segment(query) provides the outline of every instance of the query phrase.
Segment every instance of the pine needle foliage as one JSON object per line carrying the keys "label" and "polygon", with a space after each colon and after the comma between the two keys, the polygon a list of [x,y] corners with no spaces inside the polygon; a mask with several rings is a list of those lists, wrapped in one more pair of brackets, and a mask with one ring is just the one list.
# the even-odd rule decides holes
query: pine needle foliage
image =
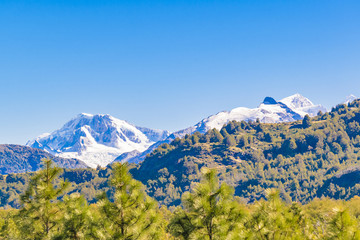
{"label": "pine needle foliage", "polygon": [[104,194],[100,197],[99,206],[101,211],[104,216],[107,223],[107,229],[108,237],[112,239],[161,239],[163,231],[161,228],[161,216],[158,212],[158,206],[156,202],[148,196],[146,195],[144,186],[138,181],[134,180],[128,171],[126,164],[117,163],[113,165],[113,175],[110,180],[110,185],[115,188],[114,199],[112,203]]}
{"label": "pine needle foliage", "polygon": [[244,215],[242,210],[238,204],[234,200],[234,189],[226,184],[224,183],[220,186],[217,178],[216,171],[205,168],[202,169],[203,179],[191,192],[184,193],[182,200],[183,210],[177,209],[173,218],[170,223],[169,228],[174,235],[182,238],[183,239],[206,239],[210,240],[217,239],[225,239],[241,235],[241,222]]}
{"label": "pine needle foliage", "polygon": [[249,219],[246,224],[248,230],[247,235],[247,239],[277,239],[281,240],[302,239],[312,239],[307,221],[302,210],[296,202],[291,205],[287,205],[280,199],[278,190],[268,189],[266,194],[267,194],[268,201],[263,200],[256,203],[253,211]]}
{"label": "pine needle foliage", "polygon": [[22,220],[20,225],[23,239],[50,239],[59,226],[59,219],[61,216],[61,210],[57,202],[57,198],[66,190],[68,183],[62,181],[55,185],[57,178],[61,173],[62,169],[53,165],[52,159],[42,159],[43,167],[31,180],[29,186],[24,195],[21,196],[21,200],[23,207],[19,212],[19,216]]}
{"label": "pine needle foliage", "polygon": [[331,220],[329,230],[329,239],[345,239],[343,240],[351,239],[358,240],[360,239],[360,235],[359,224],[354,217],[350,215],[348,209],[336,207],[333,209],[334,215],[334,216]]}
{"label": "pine needle foliage", "polygon": [[54,239],[57,240],[84,240],[90,238],[89,226],[93,219],[91,214],[90,209],[84,197],[77,193],[72,194],[64,197],[63,203],[61,207],[63,211],[62,219],[60,220],[62,225],[59,232]]}
{"label": "pine needle foliage", "polygon": [[30,186],[22,198],[22,208],[18,210],[14,209],[0,210],[0,239],[23,240],[31,239],[62,240],[66,239],[83,240],[91,239],[101,240],[114,239],[129,240],[136,239],[143,240],[148,239],[195,240],[239,240],[243,239],[250,240],[301,240],[305,239],[324,240],[360,240],[360,198],[356,197],[348,201],[333,200],[328,198],[316,199],[305,205],[291,201],[285,202],[280,197],[280,192],[272,188],[265,191],[266,198],[251,204],[244,202],[240,197],[234,197],[234,189],[225,183],[219,184],[218,174],[214,169],[202,168],[202,180],[182,196],[182,205],[168,210],[164,205],[159,209],[157,203],[146,194],[143,185],[131,177],[126,164],[114,164],[112,177],[109,182],[115,190],[115,194],[109,199],[106,194],[102,195],[97,204],[88,205],[83,195],[76,193],[66,196],[62,199],[58,197],[65,189],[67,184],[61,181],[58,176],[60,170],[52,165],[51,160],[45,159],[44,168],[33,176]]}

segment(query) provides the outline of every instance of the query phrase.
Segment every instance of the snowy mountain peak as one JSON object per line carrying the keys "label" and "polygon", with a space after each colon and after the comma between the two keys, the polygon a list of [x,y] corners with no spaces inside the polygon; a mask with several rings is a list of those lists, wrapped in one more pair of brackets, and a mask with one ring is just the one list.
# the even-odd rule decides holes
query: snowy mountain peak
{"label": "snowy mountain peak", "polygon": [[356,99],[358,98],[352,94],[350,94],[350,95],[346,97],[346,100],[342,103],[346,104],[350,103]]}
{"label": "snowy mountain peak", "polygon": [[297,93],[297,94],[292,95],[281,100],[279,101],[284,104],[303,117],[308,114],[308,115],[312,116],[316,116],[318,112],[326,112],[327,110],[326,108],[321,105],[315,105],[307,98]]}
{"label": "snowy mountain peak", "polygon": [[[81,113],[77,116],[80,117],[93,117],[94,115],[93,114],[85,113]],[[100,114],[99,114],[97,115],[102,115]]]}
{"label": "snowy mountain peak", "polygon": [[326,112],[326,109],[320,105],[315,105],[307,98],[299,94],[295,94],[278,101],[271,97],[266,97],[259,107],[251,109],[244,107],[240,107],[233,109],[230,111],[224,111],[216,114],[204,119],[192,127],[176,132],[171,136],[182,137],[196,131],[203,133],[212,128],[221,129],[223,125],[233,120],[240,121],[246,121],[259,119],[262,122],[268,123],[285,122],[300,120],[307,114],[314,116],[320,111]]}
{"label": "snowy mountain peak", "polygon": [[293,95],[292,95],[281,100],[279,101],[285,104],[289,107],[295,109],[301,108],[314,106],[314,104],[307,98],[297,93]]}
{"label": "snowy mountain peak", "polygon": [[95,167],[98,165],[105,166],[123,153],[136,150],[141,152],[146,150],[149,146],[168,137],[170,133],[168,131],[158,130],[135,126],[123,120],[118,119],[106,114],[98,114],[94,115],[85,113],[81,113],[66,123],[61,129],[57,130],[50,134],[42,135],[26,144],[29,146],[43,149],[57,156],[80,159],[90,166]]}

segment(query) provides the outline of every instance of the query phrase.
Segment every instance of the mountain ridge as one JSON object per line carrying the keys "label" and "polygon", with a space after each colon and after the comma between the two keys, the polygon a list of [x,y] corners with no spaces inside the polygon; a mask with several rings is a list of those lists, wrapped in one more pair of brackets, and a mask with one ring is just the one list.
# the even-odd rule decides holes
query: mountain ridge
{"label": "mountain ridge", "polygon": [[30,141],[25,145],[43,149],[56,156],[75,158],[82,160],[90,167],[105,166],[111,162],[117,157],[123,153],[135,150],[141,152],[145,150],[154,143],[167,137],[170,133],[164,130],[155,130],[143,127],[139,127],[122,120],[118,119],[107,114],[98,114],[94,115],[90,114],[82,113],[63,125],[63,127],[49,134],[43,134],[33,140]]}
{"label": "mountain ridge", "polygon": [[[258,118],[260,122],[268,123],[287,122],[300,120],[307,114],[311,116],[316,116],[318,112],[327,112],[327,109],[321,105],[315,105],[307,98],[297,93],[277,101],[273,98],[268,96],[255,108],[238,107],[228,111],[222,111],[203,119],[194,125],[184,129],[172,133],[162,130],[155,130],[147,128],[135,126],[125,121],[117,119],[107,114],[81,114],[64,125],[61,129],[57,130],[50,134],[44,134],[33,140],[28,142],[27,145],[43,149],[57,156],[78,158],[84,161],[91,167],[104,166],[114,161],[127,161],[135,163],[143,161],[148,153],[163,143],[168,143],[178,137],[182,138],[187,134],[191,134],[197,131],[203,133],[213,128],[220,130],[222,126],[233,120],[240,121],[256,121]],[[79,118],[80,115],[84,118],[107,118],[112,120],[122,126],[127,125],[123,130],[105,132],[109,129],[103,126],[96,131],[91,124],[86,124],[82,121],[83,124],[76,126],[71,126],[73,120]],[[73,131],[73,137],[61,138],[61,130],[67,127]],[[54,143],[54,135],[60,135],[58,144]],[[104,135],[100,142],[96,136]],[[66,133],[71,136],[71,132]],[[115,144],[121,142],[121,144]]]}
{"label": "mountain ridge", "polygon": [[54,163],[60,167],[65,168],[86,168],[87,166],[85,163],[77,159],[65,158],[56,157],[48,153],[43,150],[37,148],[33,148],[26,146],[11,144],[0,144],[0,174],[21,173],[26,172],[30,172],[39,170],[41,166],[41,159],[45,158],[49,158],[53,159]]}
{"label": "mountain ridge", "polygon": [[142,153],[138,154],[138,155],[128,159],[129,162],[137,163],[143,161],[148,153],[163,143],[169,143],[177,137],[182,138],[187,134],[191,134],[195,132],[205,133],[209,130],[215,128],[219,130],[226,124],[232,120],[241,121],[255,121],[259,118],[260,122],[266,123],[289,122],[300,120],[307,114],[313,117],[320,111],[325,112],[328,110],[321,105],[315,105],[307,98],[297,93],[295,94],[277,101],[273,98],[268,96],[264,98],[264,99],[257,108],[238,107],[228,111],[222,111],[203,119],[195,125],[178,131],[173,133],[166,139],[149,147],[146,151],[146,154]]}
{"label": "mountain ridge", "polygon": [[[243,122],[231,121],[219,131],[214,129],[204,134],[197,133],[176,139],[169,144],[162,144],[154,151],[139,165],[129,164],[130,170],[135,179],[142,181],[151,197],[168,206],[179,205],[181,194],[191,189],[201,178],[201,169],[205,167],[215,169],[218,173],[221,181],[231,185],[235,188],[235,194],[243,202],[254,202],[265,197],[264,193],[267,188],[278,188],[284,199],[305,203],[315,198],[327,197],[346,200],[360,194],[359,186],[360,182],[359,160],[360,138],[360,99],[348,104],[339,104],[329,112],[323,113],[309,119],[308,125],[300,121],[285,123],[261,123],[257,121]],[[83,192],[88,200],[95,203],[97,195],[105,191],[111,191],[106,184],[112,167],[110,164],[107,168],[64,170],[65,174],[74,187],[71,192]],[[17,206],[13,201],[12,192],[19,193],[19,189],[23,189],[31,175],[27,173],[3,178],[1,186],[2,206],[10,205]]]}

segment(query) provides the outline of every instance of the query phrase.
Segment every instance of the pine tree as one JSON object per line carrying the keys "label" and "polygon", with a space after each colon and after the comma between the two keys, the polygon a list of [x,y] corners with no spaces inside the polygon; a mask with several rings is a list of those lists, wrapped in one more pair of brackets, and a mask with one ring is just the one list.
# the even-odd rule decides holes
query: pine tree
{"label": "pine tree", "polygon": [[273,140],[273,139],[272,135],[268,132],[264,134],[264,141],[271,143]]}
{"label": "pine tree", "polygon": [[226,184],[219,186],[219,182],[215,170],[210,170],[203,167],[203,180],[195,188],[192,192],[187,192],[183,194],[182,203],[184,207],[184,210],[179,209],[176,213],[169,226],[171,233],[175,236],[180,236],[184,239],[207,239],[211,240],[216,239],[225,239],[233,236],[241,236],[241,222],[244,216],[239,204],[233,199],[234,189]]}
{"label": "pine tree", "polygon": [[348,210],[341,207],[335,207],[333,210],[335,214],[334,215],[330,222],[329,229],[329,239],[360,239],[360,232],[358,223],[357,223],[355,218],[354,218],[350,215]]}
{"label": "pine tree", "polygon": [[302,124],[303,128],[307,128],[311,126],[311,119],[309,115],[308,114],[306,115],[305,116],[302,121]]}
{"label": "pine tree", "polygon": [[168,226],[168,231],[175,237],[180,238],[185,240],[189,240],[193,233],[196,229],[196,226],[192,223],[192,219],[186,211],[185,211],[180,207],[178,207],[174,212],[173,216]]}
{"label": "pine tree", "polygon": [[99,202],[99,207],[107,222],[107,231],[109,235],[108,238],[115,239],[161,239],[163,236],[163,220],[160,215],[155,201],[145,194],[144,187],[139,181],[134,180],[128,171],[127,165],[118,163],[113,164],[113,175],[110,180],[110,185],[115,188],[114,201],[112,202],[103,194]]}
{"label": "pine tree", "polygon": [[268,200],[258,202],[254,207],[255,209],[246,225],[248,230],[247,239],[277,239],[281,240],[296,239],[308,239],[307,235],[310,235],[309,227],[301,210],[297,204],[294,204],[290,206],[286,206],[279,196],[279,192],[277,190],[269,189],[266,192]]}
{"label": "pine tree", "polygon": [[55,186],[54,182],[56,181],[62,170],[58,167],[54,166],[51,159],[43,159],[43,169],[36,173],[34,177],[31,180],[28,188],[23,196],[21,196],[21,201],[23,206],[19,213],[19,216],[21,220],[21,225],[22,239],[48,239],[53,236],[59,226],[59,221],[61,214],[59,206],[57,203],[57,198],[64,192],[69,183],[61,181]]}
{"label": "pine tree", "polygon": [[240,136],[238,139],[238,147],[241,148],[242,148],[248,145],[249,143],[248,144],[248,140],[247,136]]}
{"label": "pine tree", "polygon": [[229,147],[236,146],[236,142],[233,136],[231,135],[229,135],[225,137],[223,141],[224,145],[227,147]]}
{"label": "pine tree", "polygon": [[1,216],[2,224],[1,228],[0,229],[0,239],[21,239],[21,234],[20,230],[21,230],[18,225],[21,223],[21,219],[18,217],[17,216],[15,211],[13,210],[1,210],[6,212],[5,216]]}
{"label": "pine tree", "polygon": [[286,138],[282,144],[281,149],[281,154],[285,156],[292,155],[294,154],[297,147],[295,140],[293,139],[288,138],[287,140]]}
{"label": "pine tree", "polygon": [[209,140],[212,143],[216,143],[221,142],[223,141],[223,137],[220,132],[216,129],[212,129],[208,131],[205,135]]}
{"label": "pine tree", "polygon": [[92,218],[89,207],[84,197],[77,193],[74,193],[69,196],[65,196],[62,209],[63,209],[63,216],[61,220],[62,224],[60,231],[55,238],[57,240],[73,239],[71,240],[90,239],[89,227],[91,223]]}

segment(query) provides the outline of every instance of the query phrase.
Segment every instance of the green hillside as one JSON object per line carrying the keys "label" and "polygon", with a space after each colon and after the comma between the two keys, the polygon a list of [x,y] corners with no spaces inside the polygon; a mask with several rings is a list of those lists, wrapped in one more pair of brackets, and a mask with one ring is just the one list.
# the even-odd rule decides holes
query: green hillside
{"label": "green hillside", "polygon": [[88,168],[88,166],[83,162],[77,159],[73,159],[67,158],[56,157],[43,150],[26,146],[10,144],[0,144],[0,174],[22,173],[27,172],[38,171],[41,167],[41,159],[46,158],[51,158],[59,167],[64,168]]}
{"label": "green hillside", "polygon": [[[168,206],[179,205],[181,195],[186,191],[190,190],[195,183],[200,181],[201,175],[200,170],[204,167],[216,170],[221,182],[225,182],[235,188],[235,193],[242,201],[251,203],[265,197],[265,190],[271,188],[278,189],[282,198],[287,202],[295,201],[305,203],[315,198],[326,196],[336,199],[349,199],[360,194],[360,166],[359,162],[360,154],[360,99],[348,105],[339,105],[329,113],[319,113],[318,117],[310,118],[306,117],[303,121],[288,123],[267,124],[256,122],[231,122],[218,131],[214,129],[209,131],[205,134],[196,133],[160,146],[139,165],[132,165],[130,170],[135,179],[140,180],[146,187],[147,193],[161,203]],[[61,177],[70,182],[71,186],[67,193],[79,192],[84,195],[89,202],[96,202],[96,196],[104,190],[110,193],[114,190],[108,187],[108,179],[111,174],[111,166],[105,169],[66,169]],[[26,188],[30,174],[10,174],[0,178],[0,205],[4,207],[19,207],[18,197]]]}
{"label": "green hillside", "polygon": [[256,122],[230,122],[219,131],[211,130],[204,135],[196,133],[160,146],[147,158],[133,174],[135,178],[143,182],[147,187],[148,193],[162,203],[168,205],[177,205],[183,192],[189,190],[193,182],[200,181],[200,168],[205,167],[216,169],[221,180],[235,187],[235,194],[240,197],[246,202],[252,202],[264,197],[264,190],[270,188],[276,188],[280,190],[282,198],[289,202],[294,201],[306,202],[317,197],[327,196],[338,199],[348,199],[360,193],[360,172],[359,168],[360,148],[360,101],[358,100],[348,105],[339,105],[329,113],[320,113],[314,118],[305,117],[303,121],[287,123],[267,124]]}

